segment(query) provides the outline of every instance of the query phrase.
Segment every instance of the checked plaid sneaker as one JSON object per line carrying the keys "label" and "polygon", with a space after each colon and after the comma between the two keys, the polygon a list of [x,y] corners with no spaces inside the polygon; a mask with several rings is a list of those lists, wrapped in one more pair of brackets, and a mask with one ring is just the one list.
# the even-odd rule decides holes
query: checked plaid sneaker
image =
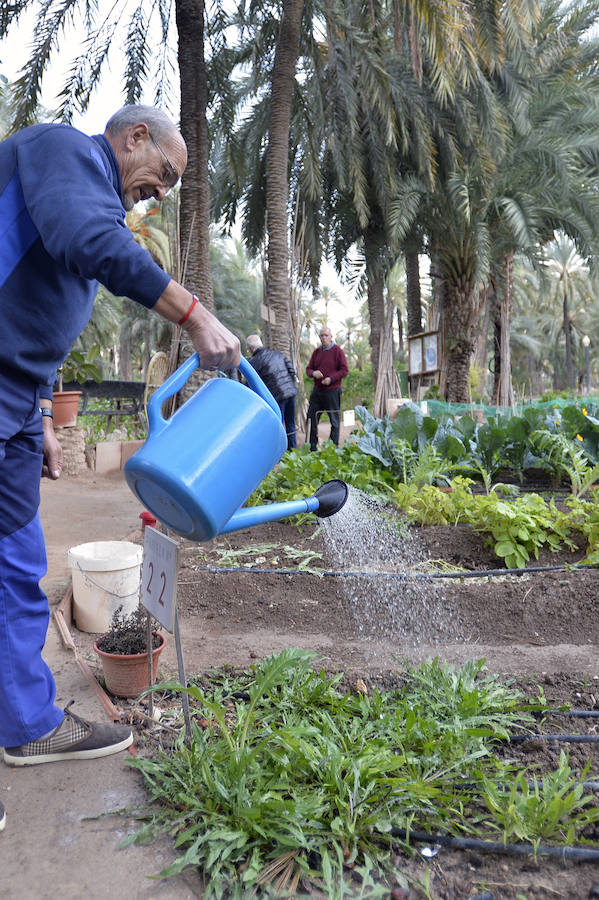
{"label": "checked plaid sneaker", "polygon": [[133,741],[133,734],[128,726],[116,724],[101,724],[89,722],[69,711],[72,701],[66,706],[63,722],[49,735],[32,741],[21,746],[4,749],[4,760],[7,764],[15,766],[31,765],[69,759],[88,759],[101,757],[126,749]]}

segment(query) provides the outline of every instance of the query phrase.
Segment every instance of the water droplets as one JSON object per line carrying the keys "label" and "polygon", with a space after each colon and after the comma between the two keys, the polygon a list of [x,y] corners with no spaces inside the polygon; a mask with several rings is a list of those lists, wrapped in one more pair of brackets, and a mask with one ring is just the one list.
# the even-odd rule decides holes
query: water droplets
{"label": "water droplets", "polygon": [[[344,589],[360,638],[395,638],[402,644],[413,645],[460,639],[456,617],[447,604],[441,584],[431,578],[415,577],[417,564],[424,562],[425,554],[416,537],[397,513],[363,492],[350,488],[347,502],[340,512],[321,521],[331,565],[336,569],[364,573],[356,577],[343,578]],[[384,577],[388,572],[398,577]]]}

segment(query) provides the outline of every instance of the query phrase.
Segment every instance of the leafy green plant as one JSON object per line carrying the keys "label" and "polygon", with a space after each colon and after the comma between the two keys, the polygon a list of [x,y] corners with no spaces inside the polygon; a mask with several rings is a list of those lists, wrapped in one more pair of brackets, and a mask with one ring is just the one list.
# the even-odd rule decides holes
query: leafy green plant
{"label": "leafy green plant", "polygon": [[316,574],[321,574],[320,570],[310,565],[314,560],[322,561],[322,555],[316,551],[308,551],[277,543],[266,543],[236,549],[228,548],[217,548],[213,551],[218,557],[217,565],[226,567],[240,564],[244,567],[249,568],[265,563],[274,566],[279,565],[282,556],[288,563],[292,563],[299,570],[306,571]]}
{"label": "leafy green plant", "polygon": [[493,492],[489,496],[477,498],[473,508],[476,512],[470,521],[474,529],[482,533],[491,533],[494,543],[494,551],[498,557],[502,558],[508,568],[523,568],[533,555],[536,560],[541,547],[546,546],[556,552],[563,544],[575,550],[575,545],[570,536],[571,525],[567,515],[559,512],[552,501],[548,505],[538,494],[529,494],[509,503]]}
{"label": "leafy green plant", "polygon": [[394,420],[387,416],[377,420],[363,407],[357,407],[356,412],[363,425],[363,431],[358,437],[356,443],[362,451],[378,460],[399,481],[407,482],[414,479],[423,484],[438,481],[448,483],[454,460],[466,455],[466,448],[462,442],[463,432],[453,426],[453,422],[449,417],[439,420],[424,415],[419,407],[409,402],[399,409]]}
{"label": "leafy green plant", "polygon": [[385,469],[364,453],[354,443],[346,442],[339,448],[327,441],[316,453],[310,452],[309,445],[305,444],[296,450],[285,454],[276,469],[269,474],[248,500],[248,505],[253,505],[274,500],[281,501],[311,496],[323,482],[336,478],[342,479],[355,488],[366,491],[377,497],[388,498],[393,488],[393,479]]}
{"label": "leafy green plant", "polygon": [[591,565],[599,565],[599,505],[595,502],[586,500],[582,498],[568,498],[565,502],[570,509],[570,519],[573,528],[579,531],[587,543],[587,553],[584,563]]}
{"label": "leafy green plant", "polygon": [[[355,367],[351,367],[347,377],[343,380],[343,405],[353,409],[358,405],[365,405],[372,406],[374,401],[374,390],[371,366],[366,364],[361,370]],[[313,381],[309,379],[309,386],[308,395],[313,385]]]}
{"label": "leafy green plant", "polygon": [[531,438],[560,476],[567,476],[570,482],[571,492],[574,497],[580,497],[590,489],[599,479],[599,465],[592,466],[588,465],[588,458],[581,447],[577,448],[574,443],[563,434],[546,431],[534,431]]}
{"label": "leafy green plant", "polygon": [[451,492],[447,493],[433,486],[398,485],[393,495],[394,501],[408,521],[424,525],[435,524],[470,524],[479,534],[488,535],[495,552],[508,568],[523,568],[532,557],[537,558],[542,546],[557,551],[562,545],[574,550],[577,546],[573,538],[574,531],[587,536],[589,543],[589,552],[599,552],[599,511],[594,504],[568,503],[573,507],[570,513],[558,509],[553,501],[548,503],[538,494],[528,494],[509,500],[503,498],[503,485],[496,485],[487,496],[473,495],[469,488],[471,481],[460,476],[453,479]]}
{"label": "leafy green plant", "polygon": [[393,496],[394,502],[410,522],[415,522],[422,525],[430,525],[434,524],[445,525],[471,522],[475,516],[476,500],[469,489],[472,480],[458,476],[451,481],[451,492],[446,492],[434,486],[426,485],[420,487],[415,483],[398,485]]}
{"label": "leafy green plant", "polygon": [[[142,772],[153,802],[149,823],[127,841],[146,841],[163,830],[172,835],[180,855],[161,875],[176,875],[189,865],[202,868],[206,880],[205,897],[245,898],[258,886],[269,896],[281,896],[301,885],[314,886],[329,898],[387,896],[389,891],[387,876],[400,877],[391,862],[393,827],[439,829],[452,833],[479,833],[478,815],[469,820],[463,792],[464,781],[479,784],[504,772],[490,752],[494,741],[532,722],[532,712],[545,706],[526,702],[519,691],[484,673],[484,661],[470,662],[458,671],[435,660],[416,669],[406,668],[403,687],[370,695],[342,693],[339,688],[340,675],[329,677],[312,669],[314,654],[298,650],[288,650],[269,658],[251,672],[218,680],[211,694],[194,684],[185,689],[206,726],[195,725],[190,747],[181,738],[172,754],[131,760],[131,765]],[[184,690],[178,683],[168,683],[159,689]]]}
{"label": "leafy green plant", "polygon": [[554,840],[572,844],[578,835],[587,825],[599,821],[599,809],[593,806],[593,796],[585,793],[582,783],[589,772],[590,760],[579,776],[570,767],[568,754],[561,751],[559,765],[555,771],[529,782],[525,772],[519,772],[507,790],[488,781],[484,783],[483,798],[492,817],[492,822],[501,828],[504,844],[514,840],[532,842],[536,850],[541,840]]}
{"label": "leafy green plant", "polygon": [[[86,444],[94,444],[107,440],[108,436],[112,435],[111,439],[126,440],[144,440],[147,436],[147,427],[137,416],[115,417],[109,422],[107,416],[87,415],[79,413],[78,424],[85,429]],[[94,402],[95,408],[109,410],[113,407],[114,402],[108,398],[97,398]]]}
{"label": "leafy green plant", "polygon": [[[508,568],[521,568],[545,546],[555,551],[564,545],[575,550],[574,531],[588,538],[588,563],[599,561],[599,516],[593,503],[573,507],[571,513],[563,512],[537,494],[518,496],[518,486],[494,481],[501,470],[506,468],[521,478],[525,470],[536,467],[560,479],[567,473],[575,501],[590,490],[599,476],[599,467],[589,465],[584,443],[559,431],[561,424],[554,409],[526,408],[521,417],[497,417],[481,427],[467,414],[454,421],[450,416],[441,416],[438,421],[423,414],[419,406],[405,404],[395,420],[374,418],[363,406],[356,410],[362,421],[362,430],[355,440],[337,448],[328,442],[315,454],[306,446],[285,455],[275,472],[270,473],[248,501],[252,504],[310,496],[325,481],[336,477],[384,501],[393,501],[409,522],[424,524],[469,524],[479,532],[489,536],[496,553]],[[568,412],[570,427],[595,429],[594,419],[585,408]],[[473,496],[470,488],[474,478],[484,484],[488,498]],[[437,486],[450,484],[451,493],[440,492]],[[301,525],[301,517],[295,517],[294,522]]]}
{"label": "leafy green plant", "polygon": [[72,349],[60,368],[58,372],[58,390],[62,391],[64,382],[77,382],[81,384],[87,380],[102,381],[102,370],[95,361],[100,356],[101,348],[99,344],[94,344],[87,351],[83,351]]}
{"label": "leafy green plant", "polygon": [[588,408],[577,405],[565,406],[559,413],[559,418],[555,419],[559,424],[559,430],[576,445],[578,450],[582,449],[592,465],[599,463],[599,420],[595,407],[590,404]]}

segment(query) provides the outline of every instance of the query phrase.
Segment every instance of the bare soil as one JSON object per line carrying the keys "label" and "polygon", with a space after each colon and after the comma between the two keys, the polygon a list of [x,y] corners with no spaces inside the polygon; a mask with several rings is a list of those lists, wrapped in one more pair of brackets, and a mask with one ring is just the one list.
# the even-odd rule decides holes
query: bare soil
{"label": "bare soil", "polygon": [[[438,578],[407,583],[402,559],[364,560],[363,547],[341,554],[332,550],[332,533],[311,525],[272,523],[220,537],[203,546],[181,541],[178,602],[187,672],[198,674],[219,666],[247,667],[266,656],[290,646],[313,649],[326,671],[343,671],[349,689],[361,678],[367,689],[395,685],[405,667],[434,656],[459,665],[469,658],[484,659],[489,670],[514,681],[532,696],[542,690],[551,702],[567,702],[580,709],[599,709],[599,665],[598,580],[596,570],[568,568],[520,575]],[[411,861],[398,853],[397,868],[423,877],[429,870],[430,896],[439,900],[467,900],[486,890],[485,899],[548,898],[575,900],[599,896],[599,865],[541,858],[536,864],[531,859],[443,848],[430,860],[417,854]],[[412,566],[437,559],[475,572],[502,568],[482,538],[467,527],[422,527],[405,538]],[[534,763],[540,773],[556,767],[562,747],[569,751],[572,763],[578,771],[591,759],[591,777],[599,779],[596,743],[562,745],[556,741],[536,740],[510,748],[510,756]],[[99,490],[94,504],[94,486],[100,479],[84,476],[85,491],[98,517],[98,504],[114,505],[114,497]],[[583,554],[545,554],[533,565],[550,566],[576,563]],[[569,721],[560,730],[595,734],[593,722]],[[291,549],[310,564],[328,572],[320,577],[298,570],[298,557],[292,558]],[[163,672],[176,673],[173,639],[163,655]],[[90,650],[94,636],[75,631],[76,641],[84,653]],[[142,540],[141,532],[122,531],[104,537]],[[239,571],[209,571],[213,566],[227,562]],[[281,574],[261,571],[279,568],[292,570]],[[64,589],[56,583],[54,602]],[[589,833],[588,838],[599,841],[599,834]]]}

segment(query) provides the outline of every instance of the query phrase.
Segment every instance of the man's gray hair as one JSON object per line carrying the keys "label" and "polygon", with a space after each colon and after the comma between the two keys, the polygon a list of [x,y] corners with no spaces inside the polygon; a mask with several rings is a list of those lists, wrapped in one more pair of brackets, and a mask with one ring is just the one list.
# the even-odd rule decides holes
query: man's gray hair
{"label": "man's gray hair", "polygon": [[167,141],[175,134],[179,134],[179,130],[166,113],[161,110],[151,106],[141,105],[126,105],[112,115],[106,126],[106,132],[114,136],[141,122],[145,122],[157,140]]}
{"label": "man's gray hair", "polygon": [[255,334],[252,334],[248,336],[246,343],[249,350],[253,352],[263,347],[263,343],[259,335]]}

